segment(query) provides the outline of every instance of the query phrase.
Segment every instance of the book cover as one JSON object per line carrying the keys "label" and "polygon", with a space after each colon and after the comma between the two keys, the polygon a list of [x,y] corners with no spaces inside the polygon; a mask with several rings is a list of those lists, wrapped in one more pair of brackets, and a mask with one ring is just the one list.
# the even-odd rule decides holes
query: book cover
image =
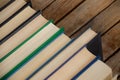
{"label": "book cover", "polygon": [[28,62],[18,70],[9,78],[7,79],[12,80],[14,80],[16,77],[18,80],[22,80],[20,79],[24,80],[38,68],[48,60],[50,59],[48,58],[50,58],[58,51],[66,45],[70,40],[70,38],[69,38],[64,34],[63,33],[60,35],[53,41],[48,45],[45,47],[47,48],[45,48],[40,51],[39,52],[39,53]]}
{"label": "book cover", "polygon": [[[53,35],[45,42],[41,45],[29,55],[18,64],[15,66],[13,67],[15,68],[13,68],[8,72],[6,74],[2,76],[2,73],[1,75],[2,77],[1,78],[2,80],[6,79],[18,69],[31,59],[33,57],[41,50],[44,48],[56,38],[62,33],[63,33],[63,28],[62,28],[59,30]],[[2,63],[1,64],[2,66]]]}
{"label": "book cover", "polygon": [[[28,6],[29,7],[27,7],[23,10],[17,15],[4,25],[3,26],[2,28],[1,26],[1,32],[0,30],[1,35],[0,36],[0,41],[2,39],[15,29],[26,20],[33,15],[36,11],[32,9],[32,8]],[[27,14],[26,15],[26,13],[27,13]],[[14,25],[13,26],[13,24],[14,24]]]}
{"label": "book cover", "polygon": [[[1,24],[0,22],[0,27],[1,27],[9,21],[18,14],[24,9],[28,6],[30,6],[30,3],[27,3],[24,5],[14,13],[12,14],[11,12],[10,16],[9,14],[5,20],[2,20],[2,22]],[[1,20],[2,18],[3,17],[5,16],[2,16],[1,15]],[[6,14],[4,11],[3,13]],[[2,15],[2,11],[1,14]],[[12,11],[12,10],[11,9],[11,11]],[[7,12],[7,11],[6,10],[6,12]]]}
{"label": "book cover", "polygon": [[10,33],[2,39],[0,41],[0,46],[2,44],[11,37],[24,27],[33,20],[39,15],[41,14],[41,11],[38,11],[35,13],[29,18],[21,24],[15,29]]}
{"label": "book cover", "polygon": [[[26,5],[27,3],[23,0],[14,0],[13,2],[3,9],[0,13],[1,17],[0,15],[0,27],[2,27],[2,25],[3,25],[10,20],[12,15],[14,16],[16,12],[22,9],[22,7]],[[1,1],[2,0],[0,0],[0,1]],[[14,7],[14,8],[13,9],[13,7]],[[8,20],[7,21],[7,19],[8,19]]]}
{"label": "book cover", "polygon": [[28,20],[29,24],[28,22],[27,26],[25,22],[24,26],[25,24],[26,26],[21,29],[15,34],[7,40],[2,44],[1,43],[1,47],[0,54],[1,52],[0,56],[0,60],[2,57],[2,59],[6,59],[4,58],[7,57],[10,53],[11,55],[11,51],[19,45],[25,40],[29,37],[35,32],[39,29],[43,27],[42,26],[46,25],[48,23],[46,22],[50,23],[51,21],[51,20],[48,22],[41,14],[40,15],[38,11],[38,17],[36,14],[37,17],[33,20],[30,22]]}
{"label": "book cover", "polygon": [[[56,53],[56,55],[52,57],[54,58],[52,58],[42,66],[39,67],[41,68],[36,69],[35,72],[28,77],[27,80],[34,76],[34,75],[39,74],[40,74],[39,78],[42,79],[43,79],[52,72],[63,63],[71,56],[84,45],[86,44],[97,35],[93,30],[89,29],[87,30],[82,34],[71,42],[66,48],[61,51],[62,52]],[[91,35],[88,34],[92,33],[91,34]],[[58,60],[59,62],[60,63],[57,62]],[[51,68],[51,69],[48,68],[52,67]],[[48,71],[49,69],[49,73]],[[55,66],[52,66],[53,65]]]}

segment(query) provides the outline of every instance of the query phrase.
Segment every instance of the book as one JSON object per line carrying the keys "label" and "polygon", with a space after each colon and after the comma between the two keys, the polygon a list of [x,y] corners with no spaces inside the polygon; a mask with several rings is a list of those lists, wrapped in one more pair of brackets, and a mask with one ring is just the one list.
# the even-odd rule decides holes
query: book
{"label": "book", "polygon": [[[102,52],[101,53],[102,49],[101,42],[100,34],[97,34],[91,41],[82,47],[75,53],[73,53],[75,54],[68,59],[55,70],[46,77],[45,80],[49,79],[53,79],[53,76],[57,77],[55,78],[57,79],[61,79],[64,80],[62,79],[68,80],[72,80],[70,79],[75,80],[71,78],[77,73],[79,72],[77,71],[81,71],[81,73],[87,69],[89,65],[90,67],[98,58],[102,60],[102,54],[101,56]],[[85,64],[81,65],[83,64],[78,64],[76,67],[75,65],[77,62],[81,62],[79,60],[84,61],[82,60],[90,61],[88,62],[82,62]],[[65,66],[69,67],[71,72],[65,73],[65,75],[64,75],[64,71],[66,71],[65,68],[66,70]],[[83,57],[79,58],[75,58],[74,59],[75,61],[76,62],[71,62],[69,61],[73,61],[73,57],[76,57],[74,56],[78,55],[79,53],[79,56],[77,57],[80,57],[80,55],[83,56],[85,57]],[[63,74],[58,75],[57,74],[54,73],[58,73],[61,72],[59,73],[63,72]],[[89,55],[93,56],[91,60],[87,60],[91,57]],[[85,53],[86,55],[88,52],[88,55],[85,56]],[[76,61],[76,59],[80,59],[78,60]],[[70,65],[74,65],[74,66],[70,66]],[[84,53],[84,54],[81,53],[85,52]],[[77,67],[80,66],[79,68]],[[56,75],[58,76],[54,76]],[[61,77],[63,78],[60,78]]]}
{"label": "book", "polygon": [[[15,1],[12,0],[12,3],[10,4],[6,7],[0,12],[0,26],[3,26],[1,24],[8,18],[14,14],[16,12],[27,3],[23,0],[13,0]],[[7,1],[5,0],[0,0],[1,1]],[[7,0],[9,1],[11,0]]]}
{"label": "book", "polygon": [[34,69],[36,69],[43,64],[48,60],[50,60],[48,59],[52,56],[63,47],[70,41],[70,37],[69,39],[65,34],[61,34],[59,37],[49,44],[46,48],[41,51],[33,58],[27,63],[18,70],[9,78],[7,79],[12,80],[13,80],[17,78],[18,80],[22,80],[20,79],[24,80],[31,74],[36,70]]}
{"label": "book", "polygon": [[64,32],[64,28],[60,28],[60,29],[54,25],[52,20],[48,20],[44,18],[41,14],[41,11],[36,11],[32,8],[30,0],[0,0],[0,35],[0,50],[0,80],[51,80],[103,80],[116,80],[117,76],[116,75],[113,79],[112,76],[112,71],[110,67],[108,67],[104,62],[100,61],[103,60],[102,56],[102,48],[101,43],[100,34],[95,32],[90,28],[86,30],[84,31],[86,32],[80,32],[80,34],[77,38],[71,39],[62,32]]}
{"label": "book", "polygon": [[[46,41],[50,38],[50,39],[51,41],[55,36],[52,37],[52,35],[56,34],[54,33],[59,34],[56,32],[59,32],[59,30],[56,26],[51,23],[47,25],[48,26],[43,28],[45,29],[40,30],[42,29],[37,30],[31,37],[30,35],[28,42],[27,40],[22,43],[23,44],[19,46],[21,47],[19,47],[14,51],[13,52],[11,55],[1,62],[0,68],[2,69],[1,73],[0,74],[1,79],[3,79],[9,76],[8,75],[10,72],[11,74],[12,69],[14,72],[14,67],[19,67],[16,65],[20,65],[18,64],[22,65],[24,61],[24,59],[26,60],[27,58],[27,61],[29,57],[31,60],[31,56],[33,56],[32,52],[33,53],[38,53],[36,52],[40,50],[39,47],[41,48],[41,46],[44,47],[44,45],[50,43],[48,42],[44,42]],[[51,37],[53,38],[51,39],[50,36]],[[61,28],[60,31],[61,33]],[[9,65],[8,67],[6,66]],[[20,56],[22,57],[19,57]],[[4,68],[5,67],[7,68]]]}
{"label": "book", "polygon": [[30,6],[30,3],[27,3],[18,10],[11,15],[10,16],[9,15],[7,19],[3,18],[6,19],[0,24],[0,28],[1,27],[8,22],[19,13],[28,6]]}
{"label": "book", "polygon": [[[75,77],[73,76],[81,70],[95,58],[95,55],[94,55],[90,52],[86,49],[88,48],[83,48],[83,49],[79,51],[73,56],[67,60],[60,66],[50,75],[46,78],[45,79],[45,80],[49,79],[47,80],[57,80],[55,79],[60,80],[71,80],[72,77]],[[37,74],[30,79],[31,80],[37,80],[41,78],[36,77],[40,75],[39,74]]]}
{"label": "book", "polygon": [[17,65],[10,71],[4,76],[0,79],[6,79],[10,76],[18,69],[26,63],[33,57],[38,54],[38,52],[42,50],[44,48],[50,43],[63,32],[63,28],[62,28],[58,31],[50,38],[44,43],[41,45],[35,50],[27,57]]}
{"label": "book", "polygon": [[[35,73],[31,74],[28,78],[29,79],[33,77],[38,74],[39,74],[39,79],[44,79],[46,77],[58,67],[63,63],[71,56],[77,51],[84,45],[86,44],[91,40],[98,34],[96,33],[91,29],[90,28],[86,31],[72,42],[71,43],[71,44],[62,51],[58,53],[57,54],[50,62],[43,66],[41,67],[43,68],[40,68],[36,69]],[[92,35],[89,35],[90,34]]]}
{"label": "book", "polygon": [[103,56],[102,53],[103,55],[102,50],[102,45],[101,41],[102,43],[101,38],[101,34],[99,32],[86,46],[87,49],[93,54],[98,57],[99,57],[99,59],[103,61]]}
{"label": "book", "polygon": [[[6,55],[7,57],[10,53],[11,55],[12,50],[16,47],[26,39],[32,34],[38,30],[40,27],[41,29],[43,25],[46,25],[50,23],[51,22],[50,20],[47,24],[47,20],[41,15],[38,16],[33,20],[30,22],[28,20],[29,23],[15,34],[12,36],[6,41],[2,44],[1,43],[0,50],[1,48],[0,53],[1,53],[0,56],[0,62],[6,58]],[[24,25],[25,24],[21,25],[24,26]]]}
{"label": "book", "polygon": [[80,75],[74,78],[73,80],[112,80],[112,71],[110,67],[109,67],[104,63],[100,60],[95,61],[85,72],[84,72]]}
{"label": "book", "polygon": [[2,44],[11,37],[24,27],[35,18],[42,12],[40,11],[38,11],[34,14],[21,24],[15,29],[1,40],[0,41],[0,46]]}
{"label": "book", "polygon": [[[15,29],[26,20],[33,15],[36,11],[32,9],[32,8],[28,6],[29,7],[27,7],[17,15],[4,25],[0,28],[0,35],[1,33],[0,37],[0,41],[2,39]],[[27,14],[26,15],[26,13],[27,13]],[[14,24],[14,25],[13,26],[13,24]]]}

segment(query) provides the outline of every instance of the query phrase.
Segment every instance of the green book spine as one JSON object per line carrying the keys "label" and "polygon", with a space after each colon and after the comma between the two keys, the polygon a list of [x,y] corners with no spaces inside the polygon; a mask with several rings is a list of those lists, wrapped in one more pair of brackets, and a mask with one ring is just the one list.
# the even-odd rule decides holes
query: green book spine
{"label": "green book spine", "polygon": [[53,22],[53,20],[49,20],[48,22],[39,29],[29,37],[21,43],[15,48],[8,53],[3,57],[0,59],[0,62],[4,61],[5,59],[13,53],[23,45],[28,41],[39,32],[48,25],[52,22]]}
{"label": "green book spine", "polygon": [[44,48],[54,40],[60,35],[64,32],[64,28],[60,28],[60,30],[58,31],[45,42],[41,45],[28,56],[18,64],[6,74],[2,77],[1,78],[0,80],[6,80],[8,78],[15,72],[20,68],[32,58],[36,55]]}

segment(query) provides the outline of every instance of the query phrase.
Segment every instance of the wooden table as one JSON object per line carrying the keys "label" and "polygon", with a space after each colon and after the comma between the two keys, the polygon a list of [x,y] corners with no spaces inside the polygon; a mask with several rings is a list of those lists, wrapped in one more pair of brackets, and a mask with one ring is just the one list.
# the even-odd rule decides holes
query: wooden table
{"label": "wooden table", "polygon": [[108,64],[113,70],[113,75],[120,73],[120,0],[45,0],[31,0],[32,4],[34,9],[38,10],[42,10],[42,13],[45,18],[49,19],[53,19],[58,27],[64,26],[65,30],[65,34],[66,34],[71,37],[74,37],[78,35],[87,28],[90,27],[97,32],[100,32],[101,34],[102,39],[103,55],[104,62]]}

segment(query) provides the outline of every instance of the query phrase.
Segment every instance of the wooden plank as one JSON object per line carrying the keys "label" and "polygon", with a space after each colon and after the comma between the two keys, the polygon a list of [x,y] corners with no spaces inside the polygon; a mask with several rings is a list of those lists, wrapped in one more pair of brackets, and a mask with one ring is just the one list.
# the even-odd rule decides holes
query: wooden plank
{"label": "wooden plank", "polygon": [[106,64],[112,68],[113,72],[113,76],[114,76],[119,73],[120,75],[120,49],[117,53],[108,60],[107,59]]}
{"label": "wooden plank", "polygon": [[0,0],[0,8],[7,4],[10,0]]}
{"label": "wooden plank", "polygon": [[103,11],[93,19],[81,29],[76,33],[74,33],[76,34],[71,36],[74,37],[76,36],[83,31],[89,27],[92,27],[93,30],[97,32],[101,32],[102,35],[104,33],[116,23],[120,20],[120,0],[116,0],[113,4],[112,2],[112,5],[108,7],[108,8]]}
{"label": "wooden plank", "polygon": [[43,11],[44,18],[45,17],[48,19],[52,19],[56,22],[66,15],[68,13],[83,1],[84,0],[56,0],[56,1],[52,3],[49,7],[44,10]]}
{"label": "wooden plank", "polygon": [[79,29],[90,20],[104,9],[110,5],[114,0],[87,0],[79,6],[72,12],[61,21],[56,25],[59,26],[64,26],[65,28],[65,30],[66,34],[70,36],[71,35]]}
{"label": "wooden plank", "polygon": [[56,0],[31,0],[32,4],[32,7],[36,10],[43,10],[44,9],[54,1]]}
{"label": "wooden plank", "polygon": [[103,54],[104,58],[103,56],[104,60],[106,59],[111,55],[119,48],[120,48],[120,22],[116,25],[104,35],[102,37],[102,42]]}

